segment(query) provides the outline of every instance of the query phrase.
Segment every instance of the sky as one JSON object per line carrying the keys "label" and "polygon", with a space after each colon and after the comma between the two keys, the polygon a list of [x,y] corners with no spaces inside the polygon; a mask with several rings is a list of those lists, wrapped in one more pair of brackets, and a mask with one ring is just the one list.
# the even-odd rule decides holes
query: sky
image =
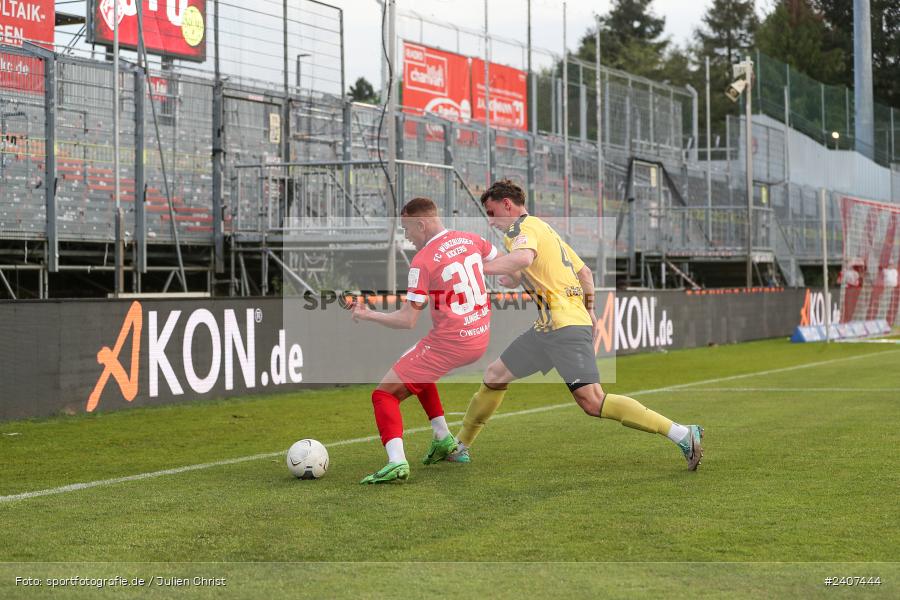
{"label": "sky", "polygon": [[[282,0],[255,0],[249,6],[246,1],[224,0],[221,5],[222,56],[224,73],[275,82],[282,81]],[[398,0],[397,37],[473,56],[483,56],[484,0]],[[324,92],[337,93],[340,87],[339,23],[335,13],[312,3],[289,0],[289,57],[301,56],[289,63],[289,80],[295,81],[296,65],[301,63],[302,84]],[[344,23],[346,86],[351,85],[359,76],[368,79],[377,90],[381,88],[382,56],[380,44],[381,8],[378,0],[323,0],[344,10]],[[492,61],[522,69],[526,68],[527,0],[488,0],[488,20],[490,33],[498,38],[491,45]],[[563,47],[563,0],[532,0],[533,67],[539,69],[555,62],[553,55],[561,56]],[[654,0],[652,8],[657,15],[665,18],[665,34],[674,44],[683,45],[690,40],[711,0]],[[567,0],[567,47],[576,50],[582,37],[594,24],[596,15],[609,12],[613,0]],[[81,0],[58,1],[58,10],[82,14],[84,7]],[[57,44],[66,45],[77,31],[78,27],[64,27],[57,30]],[[209,59],[205,65],[183,64],[183,68],[212,69]],[[420,22],[412,13],[442,23],[437,25]],[[450,24],[470,31],[457,34]],[[89,53],[89,47],[82,42],[81,51]]]}
{"label": "sky", "polygon": [[[380,87],[381,67],[379,47],[380,23],[380,7],[377,0],[328,0],[344,9],[346,66],[349,83],[361,76],[366,77],[376,88]],[[481,31],[484,24],[484,0],[398,0],[399,13],[415,12],[435,20]],[[683,46],[692,36],[711,0],[655,0],[653,7],[655,13],[666,18],[665,35]],[[561,54],[563,45],[562,0],[532,0],[532,44]],[[492,34],[525,42],[527,33],[527,0],[489,0],[488,13],[489,30]],[[576,50],[580,37],[593,25],[595,13],[606,14],[612,1],[568,0],[567,5],[567,37],[569,50]],[[401,16],[398,20],[398,36],[417,40],[420,34],[424,42],[455,50],[455,33],[425,24],[420,28],[416,21]],[[498,43],[492,50],[494,61],[524,67],[521,49]],[[479,53],[483,51],[475,37],[462,35],[460,43],[463,54],[477,47]],[[543,58],[539,53],[534,60],[539,64]]]}

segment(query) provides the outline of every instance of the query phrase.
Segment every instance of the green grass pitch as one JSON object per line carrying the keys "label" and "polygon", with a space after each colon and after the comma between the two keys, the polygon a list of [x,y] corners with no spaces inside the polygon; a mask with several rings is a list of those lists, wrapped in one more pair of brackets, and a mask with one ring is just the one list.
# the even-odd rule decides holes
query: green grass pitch
{"label": "green grass pitch", "polygon": [[[414,397],[404,402],[406,446],[413,472],[406,485],[358,486],[358,479],[386,462],[378,440],[360,440],[376,433],[367,386],[0,424],[0,597],[232,597],[387,598],[408,597],[521,598],[670,597],[900,597],[900,349],[886,344],[796,344],[772,341],[619,358],[614,392],[629,394],[676,421],[704,425],[706,457],[697,473],[688,473],[677,447],[662,438],[583,415],[562,385],[515,384],[474,448],[472,465],[420,465],[428,440],[427,421]],[[317,438],[330,448],[331,466],[325,478],[315,481],[293,480],[278,453],[303,436]],[[262,457],[42,496],[10,499],[12,495],[252,456]],[[150,580],[146,587],[48,587],[49,579],[118,577]],[[440,386],[449,421],[458,422],[476,385],[469,383]],[[165,587],[153,577],[224,577],[228,587],[200,586]],[[878,585],[825,587],[826,577],[881,577]],[[39,578],[41,587],[16,585],[16,577]]]}

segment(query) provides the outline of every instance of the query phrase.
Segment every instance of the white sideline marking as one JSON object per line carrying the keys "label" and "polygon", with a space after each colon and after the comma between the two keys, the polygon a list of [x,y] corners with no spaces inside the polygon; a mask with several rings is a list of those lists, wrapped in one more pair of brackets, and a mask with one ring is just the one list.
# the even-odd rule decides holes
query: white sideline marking
{"label": "white sideline marking", "polygon": [[[4,496],[0,496],[0,503],[5,503],[111,485],[200,470],[283,456],[286,451],[272,452],[179,467],[134,475],[74,484],[53,488]],[[694,386],[790,371],[900,352],[900,350],[890,350],[793,366],[705,380],[652,389],[628,392],[633,396],[675,391]],[[578,405],[570,402],[493,415],[493,420],[545,412]],[[341,446],[374,441],[380,438],[376,435],[326,443],[326,447]],[[417,433],[429,431],[431,427],[419,427],[405,430],[405,433]],[[455,421],[447,424],[453,426],[461,425],[462,421]]]}
{"label": "white sideline marking", "polygon": [[700,385],[730,381],[743,378],[774,374],[783,372],[787,372],[807,368],[854,360],[876,356],[880,356],[899,353],[900,350],[889,350],[881,352],[874,352],[848,357],[832,359],[788,367],[767,370],[700,381],[670,386],[639,392],[631,392],[632,395],[658,393],[667,392]]}
{"label": "white sideline marking", "polygon": [[828,388],[702,388],[678,390],[671,390],[677,393],[718,392],[795,392],[803,393],[804,392],[810,393],[823,392],[852,392],[863,393],[867,392],[884,393],[900,393],[900,388],[859,388],[837,387],[830,387]]}

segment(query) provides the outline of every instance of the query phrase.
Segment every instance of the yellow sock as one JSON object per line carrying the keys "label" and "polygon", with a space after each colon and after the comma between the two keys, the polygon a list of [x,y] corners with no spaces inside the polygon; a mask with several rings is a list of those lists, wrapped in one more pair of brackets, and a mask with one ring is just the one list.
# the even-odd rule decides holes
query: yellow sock
{"label": "yellow sock", "polygon": [[601,418],[613,419],[621,422],[624,426],[648,432],[667,436],[673,424],[671,420],[647,408],[637,401],[629,397],[612,394],[607,394],[604,400],[601,411]]}
{"label": "yellow sock", "polygon": [[472,397],[463,420],[463,427],[456,439],[467,446],[471,446],[475,439],[501,403],[507,389],[496,390],[488,387],[482,383],[479,389]]}

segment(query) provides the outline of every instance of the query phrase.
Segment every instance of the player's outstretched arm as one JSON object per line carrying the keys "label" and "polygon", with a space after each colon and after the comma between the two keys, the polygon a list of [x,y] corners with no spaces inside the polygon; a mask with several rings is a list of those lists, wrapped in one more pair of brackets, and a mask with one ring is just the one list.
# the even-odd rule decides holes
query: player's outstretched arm
{"label": "player's outstretched arm", "polygon": [[499,277],[498,281],[500,285],[506,288],[513,289],[518,287],[521,283],[521,274],[514,274],[512,275],[503,275]]}
{"label": "player's outstretched arm", "polygon": [[484,264],[484,275],[505,275],[510,276],[514,275],[518,276],[519,271],[523,270],[531,265],[535,257],[535,252],[531,249],[523,249],[514,250],[509,254],[497,258]]}
{"label": "player's outstretched arm", "polygon": [[385,313],[377,312],[369,309],[367,302],[362,299],[358,299],[354,304],[352,315],[354,321],[370,321],[375,322],[392,329],[411,329],[415,327],[424,306],[424,304],[410,301],[405,302],[401,308],[396,311]]}

